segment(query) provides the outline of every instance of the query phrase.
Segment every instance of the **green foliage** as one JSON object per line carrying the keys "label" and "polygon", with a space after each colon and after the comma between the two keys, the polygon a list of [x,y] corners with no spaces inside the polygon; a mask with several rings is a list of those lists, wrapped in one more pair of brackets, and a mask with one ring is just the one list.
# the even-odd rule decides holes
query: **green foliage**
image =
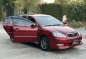
{"label": "green foliage", "polygon": [[[9,15],[13,15],[14,14],[14,10],[18,11],[23,10],[22,13],[24,11],[28,11],[25,13],[30,12],[31,13],[40,12],[41,11],[41,13],[46,14],[52,15],[53,16],[59,19],[62,19],[62,17],[65,13],[67,16],[69,21],[74,21],[72,20],[79,21],[86,21],[86,0],[55,0],[55,3],[53,4],[41,4],[41,0],[0,0],[0,20],[2,18],[3,14],[3,13],[7,13],[8,17]],[[38,8],[38,6],[39,4],[40,6],[39,5],[40,8]],[[40,9],[40,11],[38,10]]]}
{"label": "green foliage", "polygon": [[1,0],[1,5],[2,3],[3,12],[7,15],[4,17],[14,15],[14,5],[15,7],[14,1],[16,0]]}
{"label": "green foliage", "polygon": [[40,5],[40,7],[41,13],[46,14],[52,15],[53,16],[59,19],[61,19],[63,14],[62,15],[62,11],[60,5],[56,4],[44,4]]}
{"label": "green foliage", "polygon": [[70,22],[72,20],[79,21],[84,21],[84,17],[83,19],[84,15],[84,13],[83,9],[84,11],[83,6],[79,6],[79,5],[75,7],[71,6],[68,6],[66,13],[67,16]]}
{"label": "green foliage", "polygon": [[2,10],[0,10],[0,20],[1,20],[3,16],[2,15]]}
{"label": "green foliage", "polygon": [[47,14],[49,14],[59,19],[63,18],[62,17],[62,15],[65,15],[63,14],[67,15],[68,20],[71,21],[75,20],[76,21],[86,21],[86,0],[77,0],[79,1],[75,0],[55,0],[55,4],[44,4],[40,5],[40,9],[42,13]]}
{"label": "green foliage", "polygon": [[66,14],[68,18],[69,21],[74,21],[72,20],[79,21],[86,21],[86,15],[85,17],[86,13],[86,0],[55,0],[55,4],[59,4],[61,7],[63,14]]}
{"label": "green foliage", "polygon": [[38,5],[38,3],[39,5],[41,0],[15,0],[15,3],[16,9],[21,10],[22,10],[22,13],[24,10],[25,13],[30,12],[35,12]]}
{"label": "green foliage", "polygon": [[0,0],[0,21],[2,18],[2,1]]}

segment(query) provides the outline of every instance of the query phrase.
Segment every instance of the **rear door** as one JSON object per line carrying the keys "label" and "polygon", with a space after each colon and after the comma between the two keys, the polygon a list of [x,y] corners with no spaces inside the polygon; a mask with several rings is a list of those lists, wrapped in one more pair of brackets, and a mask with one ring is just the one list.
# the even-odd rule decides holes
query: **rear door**
{"label": "rear door", "polygon": [[5,19],[3,23],[3,26],[5,30],[8,34],[10,37],[11,38],[13,38],[13,23],[12,18],[9,17]]}
{"label": "rear door", "polygon": [[24,18],[17,18],[15,19],[14,20],[14,28],[13,26],[14,32],[14,38],[16,42],[35,42],[37,38],[37,32],[38,28],[37,27],[33,28],[30,26],[34,23],[33,22]]}

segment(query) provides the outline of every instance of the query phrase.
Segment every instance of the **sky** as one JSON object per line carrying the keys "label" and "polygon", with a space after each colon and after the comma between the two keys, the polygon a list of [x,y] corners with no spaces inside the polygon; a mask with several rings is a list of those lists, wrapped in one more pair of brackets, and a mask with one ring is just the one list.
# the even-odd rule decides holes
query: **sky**
{"label": "sky", "polygon": [[56,0],[43,0],[43,2],[52,3]]}

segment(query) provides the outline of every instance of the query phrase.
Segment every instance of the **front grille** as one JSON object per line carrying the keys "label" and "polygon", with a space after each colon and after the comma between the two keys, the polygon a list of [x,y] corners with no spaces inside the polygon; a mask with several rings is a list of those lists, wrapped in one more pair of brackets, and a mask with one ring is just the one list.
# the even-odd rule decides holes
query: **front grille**
{"label": "front grille", "polygon": [[78,32],[76,33],[70,33],[69,32],[68,37],[75,37],[79,35]]}

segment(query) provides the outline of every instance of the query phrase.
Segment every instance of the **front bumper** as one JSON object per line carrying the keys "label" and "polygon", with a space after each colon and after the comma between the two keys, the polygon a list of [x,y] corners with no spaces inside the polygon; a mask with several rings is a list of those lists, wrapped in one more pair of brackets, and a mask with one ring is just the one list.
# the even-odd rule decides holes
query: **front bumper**
{"label": "front bumper", "polygon": [[65,44],[61,45],[57,44],[56,45],[58,49],[64,49],[71,48],[75,46],[78,46],[84,44],[81,42],[78,44],[73,45],[71,44]]}
{"label": "front bumper", "polygon": [[[70,38],[68,37],[68,38],[55,38],[55,39],[53,39],[54,41],[51,40],[52,41],[51,44],[53,44],[51,45],[51,48],[53,48],[53,49],[67,49],[67,48],[70,48],[76,46],[82,45],[83,44],[81,40],[82,40],[82,36],[77,36],[77,37]],[[74,43],[74,40],[77,40],[78,42],[76,42]],[[73,43],[74,43],[74,44]]]}

